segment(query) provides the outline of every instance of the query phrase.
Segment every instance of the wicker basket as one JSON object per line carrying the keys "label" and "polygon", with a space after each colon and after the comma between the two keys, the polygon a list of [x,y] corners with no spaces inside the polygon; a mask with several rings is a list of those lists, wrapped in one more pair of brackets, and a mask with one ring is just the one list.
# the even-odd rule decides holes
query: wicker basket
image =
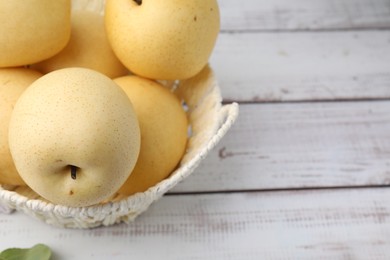
{"label": "wicker basket", "polygon": [[142,193],[138,193],[128,197],[123,197],[116,195],[101,204],[87,207],[75,208],[58,205],[48,202],[27,187],[0,187],[0,203],[12,209],[16,209],[52,225],[69,228],[90,228],[100,226],[106,226],[122,222],[129,222],[149,207],[152,203],[160,198],[173,187],[192,173],[199,164],[220,140],[232,125],[238,114],[238,105],[234,103],[227,105],[221,105],[222,98],[219,87],[211,69],[207,66],[203,71],[193,78],[174,84],[170,82],[163,82],[167,87],[176,86],[174,92],[186,105],[192,133],[188,142],[188,148],[177,169],[166,179]]}

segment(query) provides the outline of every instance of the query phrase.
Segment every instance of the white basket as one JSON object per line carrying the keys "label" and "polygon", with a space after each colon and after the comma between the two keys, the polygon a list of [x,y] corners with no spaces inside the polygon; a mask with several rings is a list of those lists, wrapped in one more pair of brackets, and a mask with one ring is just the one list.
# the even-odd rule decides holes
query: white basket
{"label": "white basket", "polygon": [[[147,209],[152,203],[160,198],[173,187],[192,173],[199,164],[221,139],[232,125],[238,115],[238,105],[234,103],[227,105],[220,104],[222,100],[219,86],[211,69],[207,67],[192,79],[181,81],[174,91],[188,106],[188,113],[192,134],[188,142],[188,148],[178,168],[166,179],[142,193],[138,193],[128,197],[114,196],[102,204],[87,207],[75,208],[53,204],[40,197],[27,187],[10,187],[0,186],[0,202],[9,208],[24,212],[45,222],[52,225],[69,228],[90,228],[100,226],[106,226],[122,222],[130,222]],[[168,88],[169,82],[164,83]]]}

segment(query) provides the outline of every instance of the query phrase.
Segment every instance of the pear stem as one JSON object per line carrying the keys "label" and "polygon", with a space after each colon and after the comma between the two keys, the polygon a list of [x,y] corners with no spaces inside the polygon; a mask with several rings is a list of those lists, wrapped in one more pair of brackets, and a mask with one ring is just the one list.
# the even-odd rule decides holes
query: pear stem
{"label": "pear stem", "polygon": [[72,165],[70,166],[71,170],[71,178],[75,180],[76,179],[77,167]]}
{"label": "pear stem", "polygon": [[142,5],[142,0],[134,0],[138,5]]}

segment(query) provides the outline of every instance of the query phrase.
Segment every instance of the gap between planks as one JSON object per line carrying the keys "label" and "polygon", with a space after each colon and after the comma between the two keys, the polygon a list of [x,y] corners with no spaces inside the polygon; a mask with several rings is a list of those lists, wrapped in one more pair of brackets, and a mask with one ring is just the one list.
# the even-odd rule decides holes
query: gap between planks
{"label": "gap between planks", "polygon": [[345,99],[323,99],[301,100],[283,100],[285,101],[279,100],[247,100],[249,101],[241,100],[227,99],[223,99],[222,104],[226,105],[227,104],[231,104],[229,103],[235,102],[241,105],[245,105],[266,104],[276,104],[280,103],[287,104],[297,104],[318,103],[330,103],[351,102],[377,102],[390,101],[390,97],[382,97],[384,98],[379,97],[365,98],[361,97],[363,98]]}
{"label": "gap between planks", "polygon": [[390,29],[390,24],[387,28],[387,26],[382,28],[381,27],[373,28],[358,27],[348,28],[341,28],[319,29],[302,29],[298,30],[284,29],[260,29],[232,30],[224,29],[220,30],[220,34],[242,34],[255,33],[260,34],[265,33],[263,34],[271,33],[276,34],[281,33],[319,33],[344,32],[358,32],[389,31]]}
{"label": "gap between planks", "polygon": [[243,189],[229,190],[207,191],[200,191],[182,192],[184,191],[170,192],[166,193],[165,196],[183,196],[202,195],[225,194],[248,193],[266,193],[289,192],[312,191],[341,190],[350,190],[373,189],[390,189],[390,185],[355,185],[351,186],[326,186],[328,187],[320,186],[316,187],[316,186],[307,187],[287,188],[253,189]]}

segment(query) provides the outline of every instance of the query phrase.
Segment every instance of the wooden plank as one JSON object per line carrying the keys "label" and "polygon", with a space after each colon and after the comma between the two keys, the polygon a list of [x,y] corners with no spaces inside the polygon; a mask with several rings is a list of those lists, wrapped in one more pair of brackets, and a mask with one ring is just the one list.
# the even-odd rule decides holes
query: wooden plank
{"label": "wooden plank", "polygon": [[[288,30],[292,31],[301,30],[333,30],[390,28],[390,6],[388,0],[323,0],[247,0],[243,1],[227,0],[220,0],[219,2],[221,17],[221,28],[222,32],[240,31],[282,31]],[[80,8],[102,12],[104,11],[104,1],[100,0],[72,0],[72,6],[76,9]]]}
{"label": "wooden plank", "polygon": [[247,0],[243,1],[229,0],[221,0],[219,3],[221,11],[221,21],[222,31],[247,31],[251,30],[262,31],[295,30],[329,30],[352,29],[367,29],[390,28],[390,5],[388,0],[326,0]]}
{"label": "wooden plank", "polygon": [[264,192],[186,196],[165,196],[130,225],[120,225],[89,230],[66,230],[51,227],[21,214],[0,215],[0,250],[12,246],[27,247],[37,243],[45,243],[53,249],[57,259],[217,259],[265,259],[269,260],[306,259],[356,259],[373,260],[390,258],[390,189],[361,189],[359,190],[338,190],[287,192]]}
{"label": "wooden plank", "polygon": [[355,31],[353,32],[294,33],[255,33],[221,34],[210,61],[211,66],[215,69],[225,100],[229,101],[233,100],[243,102],[315,100],[366,99],[390,98],[390,31]]}
{"label": "wooden plank", "polygon": [[373,185],[390,185],[390,101],[377,101],[375,102],[336,102],[261,104],[248,104],[240,106],[240,114],[235,125],[190,177],[174,188],[171,192],[196,192],[242,190],[282,189],[310,187],[360,186]]}

